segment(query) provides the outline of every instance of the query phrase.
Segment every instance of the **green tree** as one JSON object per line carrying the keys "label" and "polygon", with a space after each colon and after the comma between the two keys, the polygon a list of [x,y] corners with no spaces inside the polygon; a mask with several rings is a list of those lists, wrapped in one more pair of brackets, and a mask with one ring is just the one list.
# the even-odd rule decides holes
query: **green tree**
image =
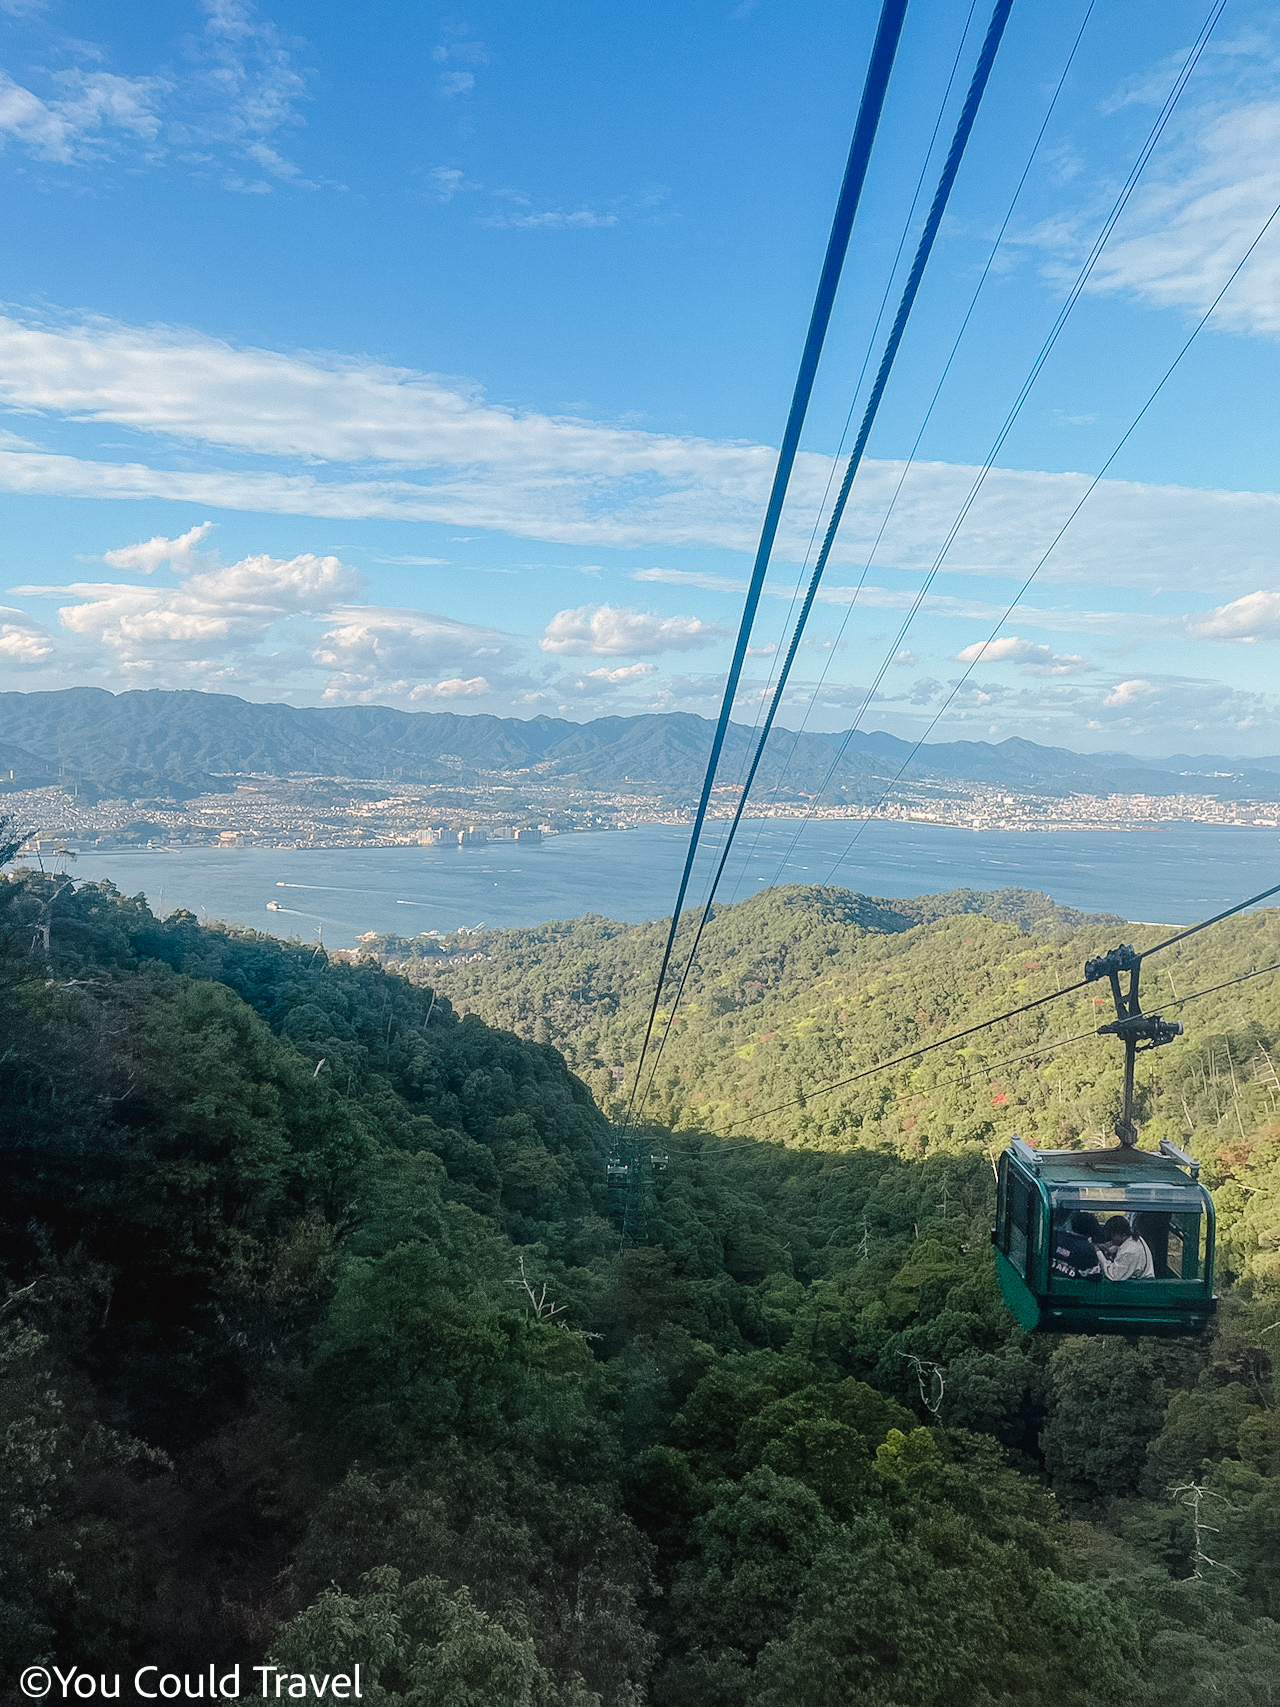
{"label": "green tree", "polygon": [[535,1707],[559,1702],[572,1707],[592,1707],[599,1699],[577,1689],[566,1698],[557,1692],[536,1659],[532,1642],[476,1608],[465,1587],[451,1594],[443,1581],[431,1577],[403,1584],[396,1569],[385,1567],[366,1573],[353,1596],[331,1589],[282,1627],[272,1644],[269,1663],[292,1675],[352,1673],[356,1664],[362,1667],[362,1695],[375,1707]]}
{"label": "green tree", "polygon": [[1044,1460],[1055,1488],[1063,1497],[1082,1505],[1095,1505],[1111,1497],[1136,1494],[1145,1467],[1148,1444],[1159,1431],[1168,1396],[1149,1350],[1115,1338],[1068,1339],[1054,1352],[1048,1368],[1052,1402],[1043,1435]]}

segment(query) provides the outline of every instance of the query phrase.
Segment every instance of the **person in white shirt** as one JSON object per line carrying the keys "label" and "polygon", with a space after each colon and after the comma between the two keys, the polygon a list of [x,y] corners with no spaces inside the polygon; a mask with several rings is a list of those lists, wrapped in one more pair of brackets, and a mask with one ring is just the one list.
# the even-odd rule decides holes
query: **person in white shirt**
{"label": "person in white shirt", "polygon": [[1110,1218],[1102,1229],[1103,1239],[1098,1245],[1098,1254],[1105,1278],[1114,1281],[1153,1279],[1155,1275],[1154,1261],[1150,1249],[1144,1240],[1137,1236],[1124,1216],[1117,1215]]}

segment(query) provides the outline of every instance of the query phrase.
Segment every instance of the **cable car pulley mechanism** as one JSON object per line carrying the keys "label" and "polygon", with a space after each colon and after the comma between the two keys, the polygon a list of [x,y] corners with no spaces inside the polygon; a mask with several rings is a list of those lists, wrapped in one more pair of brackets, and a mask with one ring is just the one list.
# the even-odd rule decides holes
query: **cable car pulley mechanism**
{"label": "cable car pulley mechanism", "polygon": [[[1124,1080],[1122,1111],[1114,1130],[1123,1148],[1134,1149],[1139,1139],[1133,1114],[1136,1053],[1165,1045],[1183,1033],[1182,1023],[1168,1020],[1157,1014],[1146,1015],[1141,1011],[1139,989],[1142,956],[1131,945],[1121,944],[1106,954],[1087,961],[1084,970],[1087,983],[1108,977],[1116,1011],[1116,1019],[1097,1028],[1098,1035],[1116,1035],[1125,1046]],[[1128,975],[1128,989],[1121,988],[1121,974]]]}

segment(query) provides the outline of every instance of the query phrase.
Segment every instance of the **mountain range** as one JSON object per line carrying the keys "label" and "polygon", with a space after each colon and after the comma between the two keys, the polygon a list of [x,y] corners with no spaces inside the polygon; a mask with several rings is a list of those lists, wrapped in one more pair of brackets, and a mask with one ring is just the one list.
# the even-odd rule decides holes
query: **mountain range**
{"label": "mountain range", "polygon": [[[403,712],[385,707],[297,708],[190,691],[137,690],[115,695],[92,687],[56,692],[0,694],[0,739],[9,755],[0,772],[15,771],[9,787],[35,787],[60,775],[100,787],[149,778],[145,792],[225,788],[227,774],[301,774],[473,785],[513,774],[594,790],[643,789],[682,799],[701,786],[713,725],[687,712],[602,718],[584,724],[545,716],[526,720],[449,713]],[[838,757],[820,736],[779,731],[761,766],[757,787],[793,799],[818,792],[839,803],[878,799],[891,773],[857,750]],[[735,724],[726,743],[721,776],[731,784],[749,761],[753,731]]]}
{"label": "mountain range", "polygon": [[[583,723],[543,716],[526,720],[441,712],[405,712],[381,706],[301,708],[192,691],[135,690],[115,695],[95,687],[0,695],[0,789],[30,788],[73,778],[83,791],[132,797],[226,790],[228,776],[261,773],[475,784],[515,774],[593,790],[644,789],[677,800],[697,794],[714,725],[683,711],[600,718]],[[1199,794],[1258,800],[1280,799],[1280,755],[1243,760],[1217,755],[1140,758],[1116,752],[1087,755],[1014,737],[998,744],[968,741],[927,743],[915,753],[913,743],[883,732],[800,733],[775,729],[754,789],[756,799],[822,797],[836,804],[875,801],[894,780],[984,784],[1056,798],[1078,793]],[[719,775],[728,790],[742,777],[754,731],[736,723],[731,726]]]}
{"label": "mountain range", "polygon": [[838,749],[861,752],[907,781],[926,779],[983,783],[1052,796],[1075,793],[1220,794],[1235,799],[1280,799],[1280,755],[1245,759],[1224,756],[1176,754],[1166,758],[1139,758],[1119,751],[1085,755],[1065,748],[1047,747],[1015,736],[997,744],[968,741],[923,744],[913,758],[916,744],[884,732],[853,731],[823,734],[819,738]]}

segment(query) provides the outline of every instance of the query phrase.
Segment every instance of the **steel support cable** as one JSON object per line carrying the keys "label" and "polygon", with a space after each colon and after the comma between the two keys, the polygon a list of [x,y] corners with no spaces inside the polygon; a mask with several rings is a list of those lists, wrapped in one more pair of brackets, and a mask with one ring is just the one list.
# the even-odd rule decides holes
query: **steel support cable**
{"label": "steel support cable", "polygon": [[1280,971],[1280,961],[1267,966],[1255,969],[1228,979],[1220,983],[1191,993],[1184,997],[1173,999],[1154,1008],[1146,1011],[1158,1015],[1174,1007],[1180,1007],[1188,1003],[1257,977],[1271,972]]}
{"label": "steel support cable", "polygon": [[969,139],[1012,8],[1013,0],[995,0],[995,5],[936,190],[871,391],[837,499],[753,755],[714,873],[648,1082],[639,1106],[643,1109],[714,902],[715,896],[731,851],[830,552],[854,478],[879,409]]}
{"label": "steel support cable", "polygon": [[[1145,417],[1224,297],[1280,214],[1278,202],[1237,264],[1158,381],[1141,408],[1065,520],[1055,536],[1022,583],[975,658],[969,663],[877,802],[877,809],[889,795],[985,655],[1048,559],[1116,460],[1125,445]],[[831,880],[858,840],[870,819],[865,819],[828,871],[827,882]],[[899,640],[906,631],[910,618],[899,631]],[[918,598],[911,615],[920,607]]]}
{"label": "steel support cable", "polygon": [[[808,567],[813,549],[822,525],[822,516],[826,509],[827,503],[856,409],[857,402],[876,343],[876,339],[892,292],[893,282],[904,251],[931,160],[961,60],[978,0],[970,0],[970,5],[934,123],[913,194],[888,274],[871,333],[868,338],[856,381],[852,389],[852,398],[830,468],[822,496],[819,502],[801,568],[801,577],[792,593],[783,625],[784,632],[791,626],[796,606],[803,584],[803,573]],[[773,670],[771,666],[753,716],[750,736],[755,737],[765,705],[773,685]],[[742,755],[738,773],[739,786],[746,766],[750,761],[750,745]],[[1012,206],[1001,228],[1000,236],[1002,236],[1012,212]],[[994,255],[994,248],[983,275],[984,280]],[[781,774],[774,788],[775,799],[782,780]],[[1090,0],[1086,18],[1097,0]],[[1058,86],[1059,93],[1066,74],[1066,67]],[[790,761],[790,756],[783,766],[783,775]],[[678,994],[676,1001],[677,1006],[680,998]],[[1058,99],[1055,92],[1054,103]],[[1026,170],[1030,169],[1030,159]]]}
{"label": "steel support cable", "polygon": [[[994,463],[1065,326],[1163,133],[1224,10],[1227,0],[1216,0],[1160,110],[1137,157],[1002,424],[993,443],[912,604],[908,614],[887,651],[871,687],[867,689],[851,727],[831,762],[816,800],[825,792],[891,663],[993,467]],[[783,861],[790,857],[814,809],[811,805]]]}
{"label": "steel support cable", "polygon": [[[1044,1044],[998,1062],[978,1064],[971,1070],[936,1082],[930,1089],[935,1089],[996,1072],[1008,1066],[1099,1035],[1097,1027],[1090,1030]],[[751,1123],[809,1101],[813,1097],[823,1095],[915,1058],[919,1053],[902,1056],[848,1078],[812,1089],[786,1102],[762,1111],[751,1118]],[[1252,970],[1147,1011],[1153,1014],[1161,1014],[1171,1008],[1180,1006],[1265,974],[1280,971],[1280,961],[1270,965]],[[999,1022],[994,1020],[985,1023],[991,1026]],[[734,1136],[734,1128],[724,1136]]]}
{"label": "steel support cable", "polygon": [[[980,1076],[988,1076],[1010,1066],[1095,1037],[1100,1033],[1094,1029],[1051,1041],[997,1062],[976,1064],[970,1070],[936,1081],[929,1089],[934,1090],[965,1082]],[[1157,1015],[1173,1007],[1179,1007],[1238,984],[1269,973],[1280,972],[1280,962],[1275,962],[1178,998],[1149,1011]],[[774,1106],[751,1118],[753,1123],[775,1112],[781,1112],[811,1097],[842,1088],[853,1080],[844,1080],[809,1092],[789,1102]],[[722,1141],[734,1138],[742,1129],[731,1129],[722,1136]]]}
{"label": "steel support cable", "polygon": [[[822,526],[822,519],[854,416],[857,403],[889,300],[934,150],[977,5],[977,0],[970,0],[970,5],[920,170],[877,312],[852,392],[852,397],[808,540],[801,568],[801,577],[793,591],[782,627],[784,632],[790,627],[813,549]],[[766,701],[773,684],[773,674],[771,665],[753,720],[752,733],[754,737]],[[744,754],[743,765],[747,762],[748,755]],[[1090,11],[1096,0],[1090,0]]]}
{"label": "steel support cable", "polygon": [[626,1118],[629,1123],[655,1021],[722,749],[791,474],[878,125],[909,0],[883,0],[846,167],[804,347],[721,706],[646,1028]]}
{"label": "steel support cable", "polygon": [[[1017,1063],[1096,1036],[1096,1028],[1038,1046],[998,1062],[977,1064],[970,1070],[938,1080],[929,1088],[933,1090],[964,1082],[976,1077],[990,1075]],[[865,1075],[859,1075],[852,1079],[842,1080],[803,1094],[788,1102],[771,1107],[751,1117],[751,1124],[770,1115],[807,1102],[811,1096],[821,1095],[844,1087]],[[732,1129],[724,1136],[732,1137],[743,1128]],[[868,1070],[873,1073],[879,1070],[875,1068]]]}
{"label": "steel support cable", "polygon": [[[879,549],[916,456],[1019,201],[1096,4],[1096,0],[1089,0],[1045,113],[942,370],[854,588],[831,650],[795,735],[792,754],[807,723],[808,716],[825,682],[838,646]],[[834,764],[822,784],[821,795],[834,773]],[[784,857],[784,865],[795,851],[795,841]],[[774,786],[775,801],[780,783]]]}
{"label": "steel support cable", "polygon": [[[807,1092],[780,1107],[789,1107],[810,1097],[854,1083],[957,1042],[1086,988],[1091,980],[1081,980],[1074,984],[1031,1001],[1019,1007],[877,1064],[847,1078]],[[777,1112],[772,1108],[763,1113]]]}
{"label": "steel support cable", "polygon": [[[774,1108],[763,1111],[761,1116],[793,1106],[813,1096],[846,1086],[911,1060],[1056,1000],[1076,993],[1097,980],[1085,979],[993,1018],[871,1067],[843,1080],[817,1088]],[[1140,961],[1219,923],[1280,892],[1280,884],[1247,899],[1140,952],[1137,957]],[[1158,1012],[1276,968],[1266,967],[1161,1006],[1151,1012]]]}
{"label": "steel support cable", "polygon": [[1280,885],[1276,885],[1212,917],[1187,928],[1139,953],[1138,958],[1142,960],[1229,918],[1264,900],[1280,893]]}

